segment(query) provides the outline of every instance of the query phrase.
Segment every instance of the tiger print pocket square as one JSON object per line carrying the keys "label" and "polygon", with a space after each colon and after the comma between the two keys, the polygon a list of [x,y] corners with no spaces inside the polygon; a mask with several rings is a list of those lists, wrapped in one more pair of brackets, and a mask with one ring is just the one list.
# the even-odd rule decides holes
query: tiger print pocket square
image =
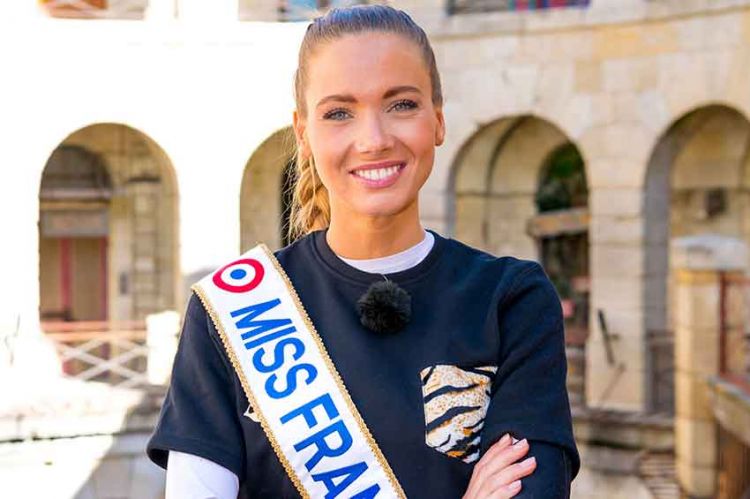
{"label": "tiger print pocket square", "polygon": [[425,368],[420,372],[425,416],[425,438],[428,446],[449,456],[460,459],[466,463],[474,463],[479,457],[481,431],[489,403],[492,379],[497,371],[497,366],[486,366],[463,368],[451,365],[436,365]]}

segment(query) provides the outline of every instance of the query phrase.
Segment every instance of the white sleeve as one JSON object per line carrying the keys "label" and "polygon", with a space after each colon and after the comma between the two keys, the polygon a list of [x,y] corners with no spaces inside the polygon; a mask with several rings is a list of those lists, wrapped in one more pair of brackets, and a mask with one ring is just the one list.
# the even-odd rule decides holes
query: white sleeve
{"label": "white sleeve", "polygon": [[239,481],[237,476],[227,469],[211,461],[195,455],[170,450],[168,460],[166,478],[166,499],[237,499],[239,488]]}

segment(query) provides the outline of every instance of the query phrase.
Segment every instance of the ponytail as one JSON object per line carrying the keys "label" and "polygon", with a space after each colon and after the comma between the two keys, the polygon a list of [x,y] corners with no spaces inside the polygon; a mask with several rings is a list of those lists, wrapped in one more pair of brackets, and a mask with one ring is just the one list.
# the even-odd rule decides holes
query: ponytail
{"label": "ponytail", "polygon": [[330,223],[330,208],[327,190],[321,181],[316,170],[312,157],[303,159],[297,151],[295,162],[293,189],[287,237],[290,242],[303,236],[312,231],[326,228]]}

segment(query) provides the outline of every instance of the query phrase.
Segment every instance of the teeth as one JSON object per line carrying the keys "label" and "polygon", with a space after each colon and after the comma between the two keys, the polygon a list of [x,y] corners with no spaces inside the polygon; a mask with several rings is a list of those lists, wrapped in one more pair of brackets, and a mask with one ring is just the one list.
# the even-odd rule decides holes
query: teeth
{"label": "teeth", "polygon": [[358,176],[362,177],[369,180],[381,180],[391,176],[397,172],[399,168],[399,165],[386,168],[367,170],[358,170],[353,173]]}

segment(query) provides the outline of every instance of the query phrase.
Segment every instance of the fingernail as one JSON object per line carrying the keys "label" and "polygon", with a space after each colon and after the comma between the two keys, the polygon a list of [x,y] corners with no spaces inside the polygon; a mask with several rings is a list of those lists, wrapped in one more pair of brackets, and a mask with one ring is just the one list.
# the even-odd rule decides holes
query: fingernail
{"label": "fingernail", "polygon": [[533,467],[536,462],[535,457],[530,457],[522,462],[524,468],[528,468]]}
{"label": "fingernail", "polygon": [[527,442],[528,441],[524,438],[525,439],[518,441],[515,445],[514,443],[514,447],[519,448],[521,448],[525,446]]}
{"label": "fingernail", "polygon": [[519,480],[517,480],[513,482],[507,486],[512,490],[516,490],[520,488],[521,486],[521,481]]}

